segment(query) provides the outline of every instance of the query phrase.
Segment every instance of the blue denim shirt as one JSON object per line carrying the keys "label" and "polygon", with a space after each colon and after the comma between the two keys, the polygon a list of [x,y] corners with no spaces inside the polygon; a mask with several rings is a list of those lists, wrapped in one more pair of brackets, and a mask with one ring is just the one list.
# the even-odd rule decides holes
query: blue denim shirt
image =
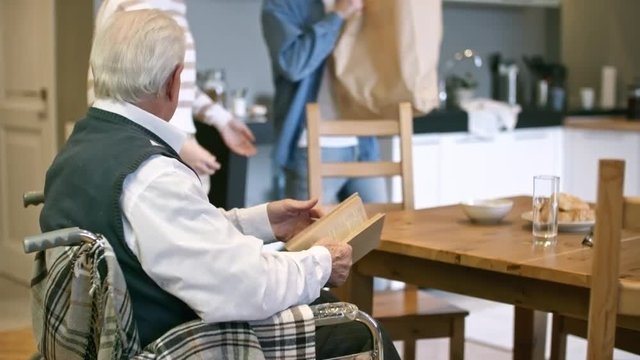
{"label": "blue denim shirt", "polygon": [[[317,101],[318,93],[326,59],[331,53],[340,34],[344,19],[334,13],[325,14],[323,0],[264,0],[261,19],[263,34],[271,60],[275,87],[275,94],[273,107],[274,119],[280,126],[275,151],[276,163],[282,167],[291,168],[293,151],[296,151],[298,140],[305,126],[305,107],[307,103]],[[359,139],[359,152],[361,161],[377,160],[379,156],[379,147],[375,138],[364,137]]]}

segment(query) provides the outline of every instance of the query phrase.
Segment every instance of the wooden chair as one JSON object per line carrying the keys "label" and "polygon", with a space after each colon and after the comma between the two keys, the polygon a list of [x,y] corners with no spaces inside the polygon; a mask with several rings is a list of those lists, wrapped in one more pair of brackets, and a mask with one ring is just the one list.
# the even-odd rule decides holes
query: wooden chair
{"label": "wooden chair", "polygon": [[601,160],[599,166],[598,189],[596,211],[596,224],[594,232],[594,238],[590,303],[588,320],[578,319],[556,314],[553,323],[551,359],[565,359],[566,351],[566,336],[570,334],[588,338],[587,358],[597,360],[613,359],[613,347],[640,354],[640,332],[616,326],[617,316],[637,317],[640,322],[640,283],[619,278],[621,242],[620,242],[622,230],[640,230],[640,197],[632,198],[623,196],[624,168],[624,160]]}
{"label": "wooden chair", "polygon": [[[322,178],[327,177],[363,177],[380,176],[385,177],[400,176],[402,188],[402,203],[365,204],[367,212],[372,213],[414,208],[412,164],[412,146],[413,124],[411,104],[403,103],[399,105],[398,119],[388,120],[353,120],[323,121],[317,104],[307,104],[308,168],[309,193],[311,197],[318,197],[322,203]],[[469,312],[429,295],[424,291],[419,291],[416,286],[408,285],[403,290],[375,291],[373,298],[373,315],[386,329],[393,340],[402,340],[404,344],[404,360],[415,359],[415,344],[418,339],[450,337],[450,359],[464,359],[464,321]],[[322,163],[319,139],[323,136],[371,136],[384,137],[399,136],[401,161],[330,163]]]}

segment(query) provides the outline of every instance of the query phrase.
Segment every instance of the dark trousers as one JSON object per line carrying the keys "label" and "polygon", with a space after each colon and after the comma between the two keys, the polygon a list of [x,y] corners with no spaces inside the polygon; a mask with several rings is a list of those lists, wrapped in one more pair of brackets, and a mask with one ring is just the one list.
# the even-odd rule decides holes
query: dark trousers
{"label": "dark trousers", "polygon": [[[369,331],[366,326],[358,322],[354,321],[349,323],[321,327],[316,330],[316,355],[318,359],[324,359],[352,354],[370,350],[372,347],[372,339]],[[385,360],[400,360],[400,357],[391,340],[382,327],[383,346],[384,356]],[[311,304],[317,304],[335,302],[340,301],[334,296],[330,292],[322,290],[319,298]]]}

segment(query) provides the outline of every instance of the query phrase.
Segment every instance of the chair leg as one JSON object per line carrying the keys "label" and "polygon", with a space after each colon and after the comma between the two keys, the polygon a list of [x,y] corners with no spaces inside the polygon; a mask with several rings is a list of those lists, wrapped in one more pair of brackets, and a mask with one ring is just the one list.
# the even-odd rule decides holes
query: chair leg
{"label": "chair leg", "polygon": [[415,353],[416,355],[416,343],[417,339],[407,339],[403,341],[404,344],[403,349],[404,347],[403,356],[403,360],[415,360],[416,358]]}
{"label": "chair leg", "polygon": [[453,319],[451,326],[451,333],[449,345],[449,360],[464,360],[465,330],[465,317],[458,317]]}
{"label": "chair leg", "polygon": [[553,314],[552,321],[551,349],[550,356],[550,360],[565,360],[566,356],[566,350],[567,334],[565,330],[565,317],[557,314]]}

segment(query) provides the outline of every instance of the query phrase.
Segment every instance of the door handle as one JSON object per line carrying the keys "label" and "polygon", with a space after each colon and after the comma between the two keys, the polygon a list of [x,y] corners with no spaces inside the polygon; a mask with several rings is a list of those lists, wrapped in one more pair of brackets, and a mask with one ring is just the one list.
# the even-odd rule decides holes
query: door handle
{"label": "door handle", "polygon": [[47,91],[44,87],[38,90],[18,89],[7,89],[6,92],[7,97],[19,97],[34,98],[38,98],[44,101],[48,100],[47,99]]}
{"label": "door handle", "polygon": [[46,120],[48,116],[48,93],[47,88],[43,87],[38,90],[28,89],[7,89],[5,95],[6,93],[7,98],[27,98],[35,100],[41,100],[42,106],[37,112],[38,118],[42,120]]}
{"label": "door handle", "polygon": [[38,118],[41,120],[46,120],[48,117],[48,93],[46,88],[42,87],[39,91],[39,96],[42,101],[43,107],[42,105],[42,109],[38,112]]}

